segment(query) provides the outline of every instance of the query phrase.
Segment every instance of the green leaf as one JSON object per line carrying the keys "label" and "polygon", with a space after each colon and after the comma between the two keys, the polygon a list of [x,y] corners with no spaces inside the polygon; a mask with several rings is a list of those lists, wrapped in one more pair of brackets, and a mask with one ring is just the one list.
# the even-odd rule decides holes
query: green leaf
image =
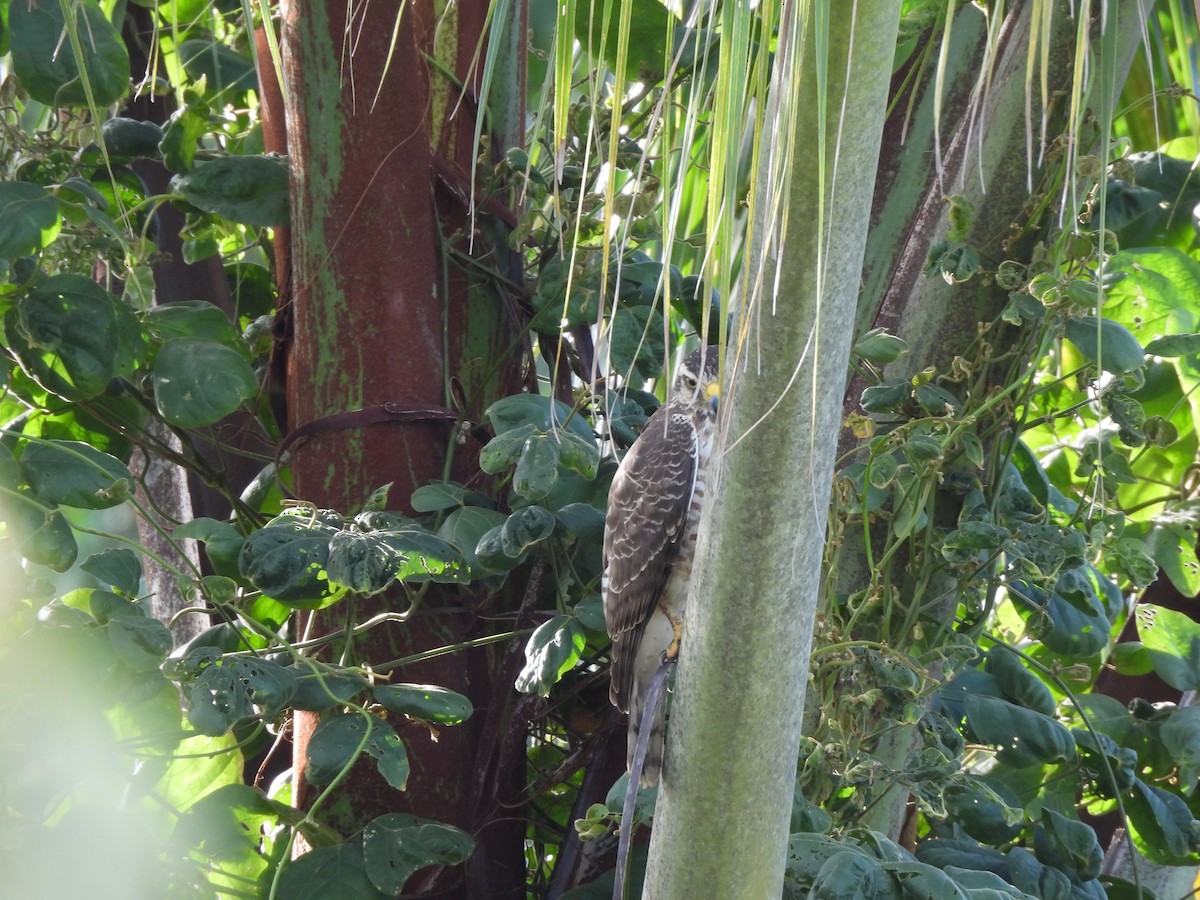
{"label": "green leaf", "polygon": [[219,665],[210,665],[202,671],[189,691],[190,705],[187,718],[199,733],[216,737],[224,734],[236,723],[254,713],[245,687],[232,668]]}
{"label": "green leaf", "polygon": [[1104,855],[1093,829],[1079,820],[1068,817],[1049,809],[1043,809],[1041,822],[1035,829],[1034,838],[1035,854],[1040,861],[1065,872],[1076,882],[1085,882],[1097,877],[1100,873]]}
{"label": "green leaf", "polygon": [[1134,335],[1122,325],[1110,319],[1086,316],[1067,320],[1064,333],[1086,359],[1099,365],[1102,370],[1115,374],[1121,374],[1139,369],[1145,363],[1145,353]]}
{"label": "green leaf", "polygon": [[559,614],[537,628],[528,640],[525,650],[526,662],[516,681],[516,689],[522,693],[547,695],[550,689],[579,659],[586,642],[583,630],[574,617]]}
{"label": "green leaf", "polygon": [[559,446],[552,434],[535,434],[526,440],[511,483],[515,492],[531,500],[544,499],[554,486],[558,476]]}
{"label": "green leaf", "polygon": [[885,862],[880,865],[899,882],[902,890],[901,896],[911,900],[970,900],[967,893],[942,871],[929,865],[914,861]]}
{"label": "green leaf", "polygon": [[464,862],[474,851],[474,842],[468,834],[452,826],[402,813],[393,813],[378,817],[364,828],[362,839],[366,871],[374,886],[391,897],[399,895],[408,879],[418,870],[432,865],[451,866]]}
{"label": "green leaf", "polygon": [[511,429],[500,432],[486,444],[480,453],[479,464],[482,470],[490,474],[499,474],[519,459],[528,440],[539,432],[531,422]]}
{"label": "green leaf", "polygon": [[482,538],[490,531],[503,525],[507,518],[504,514],[492,509],[470,506],[451,511],[438,532],[439,536],[448,541],[461,550],[469,568],[473,570],[480,566],[476,550]]}
{"label": "green leaf", "polygon": [[575,538],[599,544],[602,540],[605,524],[605,512],[589,503],[576,502],[565,505],[555,513],[556,520]]}
{"label": "green leaf", "polygon": [[80,564],[80,568],[103,583],[111,586],[115,591],[130,597],[136,596],[140,592],[142,573],[142,566],[138,557],[133,551],[122,548],[110,548],[93,554]]}
{"label": "green leaf", "polygon": [[208,301],[181,301],[155,305],[146,310],[141,316],[146,331],[162,343],[178,338],[192,338],[208,340],[230,347],[244,354],[245,346],[233,324],[223,310]]}
{"label": "green leaf", "polygon": [[331,581],[360,593],[371,594],[387,589],[395,580],[416,583],[429,581],[451,583],[469,580],[469,572],[460,554],[441,538],[415,524],[394,529],[363,531],[340,530],[329,541],[328,574]]}
{"label": "green leaf", "polygon": [[501,532],[502,547],[505,554],[513,558],[519,558],[534,545],[544,540],[553,533],[556,522],[554,515],[542,507],[534,505],[518,509],[507,518]]}
{"label": "green leaf", "polygon": [[441,725],[449,726],[459,724],[467,719],[474,710],[469,698],[448,689],[434,685],[412,684],[376,685],[373,692],[375,699],[391,712]]}
{"label": "green leaf", "polygon": [[381,719],[355,712],[325,718],[314,732],[308,744],[306,777],[314,784],[324,784],[329,782],[351,763],[357,753],[365,752],[377,760],[379,772],[391,786],[399,790],[405,789],[409,772],[407,753],[402,742],[390,724]]}
{"label": "green leaf", "polygon": [[1006,698],[1024,707],[1050,717],[1055,716],[1056,704],[1050,690],[1040,678],[1023,665],[1016,652],[1004,646],[998,646],[989,651],[985,667],[986,671],[995,677]]}
{"label": "green leaf", "polygon": [[585,440],[594,441],[592,430],[583,416],[562,402],[537,394],[522,393],[502,398],[488,407],[485,413],[497,435],[531,424],[536,431],[547,432],[561,428],[565,428]]}
{"label": "green leaf", "polygon": [[1138,850],[1153,861],[1165,865],[1195,865],[1200,862],[1200,845],[1194,832],[1196,828],[1191,811],[1183,799],[1168,791],[1135,779],[1132,791],[1125,797],[1125,808],[1129,821],[1131,835]]}
{"label": "green leaf", "polygon": [[46,389],[69,400],[89,399],[101,394],[114,376],[129,361],[122,358],[116,298],[83,276],[67,274],[44,279],[33,292],[5,312],[3,327],[5,340],[25,372]]}
{"label": "green leaf", "polygon": [[1139,637],[1149,655],[1155,671],[1165,682],[1180,691],[1200,690],[1200,624],[1181,612],[1150,604],[1140,604],[1136,610]]}
{"label": "green leaf", "polygon": [[1146,354],[1163,357],[1171,357],[1192,356],[1200,353],[1200,334],[1177,334],[1160,337],[1148,342],[1145,348]]}
{"label": "green leaf", "polygon": [[410,503],[415,512],[435,512],[465,506],[473,506],[492,507],[492,502],[486,495],[453,482],[441,481],[428,484],[416,489],[411,496]]}
{"label": "green leaf", "polygon": [[108,621],[105,627],[112,647],[117,656],[128,666],[138,672],[149,672],[157,670],[173,647],[173,640],[170,630],[158,620],[142,616],[113,618]]}
{"label": "green leaf", "polygon": [[1159,732],[1164,747],[1178,766],[1180,783],[1194,785],[1200,775],[1200,706],[1178,707],[1160,727]]}
{"label": "green leaf", "polygon": [[376,888],[367,875],[362,847],[356,843],[342,843],[335,846],[315,849],[286,864],[279,878],[277,896],[291,900],[328,900],[335,897],[341,900],[383,900],[396,894],[382,892]]}
{"label": "green leaf", "polygon": [[[85,106],[89,102],[81,74],[86,73],[95,107],[105,107],[122,98],[129,89],[130,61],[120,34],[95,2],[62,3],[44,2],[20,2],[9,5],[9,21],[13,70],[31,97],[51,107],[70,105]],[[73,10],[71,29],[76,33],[82,54],[82,62],[77,56],[69,34],[64,8]]]}
{"label": "green leaf", "polygon": [[294,671],[265,659],[250,657],[236,657],[222,664],[231,668],[245,688],[248,700],[268,719],[277,715],[285,706],[289,706],[296,689],[297,678]]}
{"label": "green leaf", "polygon": [[32,442],[25,450],[20,461],[21,470],[27,483],[38,496],[49,503],[87,509],[106,509],[117,505],[128,499],[132,492],[133,479],[129,471],[120,461],[81,442],[69,441]]}
{"label": "green leaf", "polygon": [[205,517],[201,517],[176,527],[171,535],[175,540],[192,539],[205,543],[205,554],[217,573],[233,577],[240,576],[239,555],[246,539],[230,522],[220,521]]}
{"label": "green leaf", "polygon": [[101,134],[106,148],[111,157],[126,158],[143,157],[154,158],[160,156],[159,147],[163,137],[163,130],[157,123],[117,116],[106,120],[101,127]]}
{"label": "green leaf", "polygon": [[600,457],[599,449],[594,439],[590,438],[586,440],[568,431],[559,430],[552,435],[559,443],[558,461],[562,466],[579,474],[589,480],[595,479],[597,473]]}
{"label": "green leaf", "polygon": [[218,94],[236,94],[258,89],[258,82],[253,60],[243,56],[219,41],[192,39],[181,42],[178,49],[179,57],[189,78],[197,82],[204,77],[207,89]]}
{"label": "green leaf", "polygon": [[25,182],[0,182],[0,259],[12,260],[19,257],[32,256],[52,243],[59,233],[62,224],[57,200],[38,185]]}
{"label": "green leaf", "polygon": [[1002,844],[1012,840],[1019,834],[1024,823],[1024,808],[1018,796],[1006,785],[1001,782],[979,776],[968,776],[962,783],[952,782],[945,788],[944,799],[949,819],[973,838],[994,845]]}
{"label": "green leaf", "polygon": [[78,546],[71,528],[61,510],[45,506],[27,494],[21,494],[19,499],[13,499],[8,510],[9,522],[18,537],[17,552],[31,562],[49,567],[58,572],[64,572],[74,564],[78,554]]}
{"label": "green leaf", "polygon": [[905,342],[897,336],[890,334],[882,326],[870,330],[855,342],[852,352],[858,357],[875,364],[884,365],[894,361],[908,349]]}
{"label": "green leaf", "polygon": [[288,222],[288,172],[285,158],[274,154],[225,157],[196,166],[191,172],[176,177],[172,183],[173,188],[195,207],[241,224],[256,226],[285,226]]}
{"label": "green leaf", "polygon": [[330,582],[327,570],[331,541],[339,529],[330,522],[337,519],[307,510],[293,510],[278,516],[246,539],[239,555],[239,565],[242,573],[258,589],[271,598],[292,607],[310,609],[323,608],[340,599],[346,589]]}
{"label": "green leaf", "polygon": [[997,746],[1000,761],[1015,768],[1019,768],[1071,759],[1075,752],[1075,742],[1069,730],[1056,720],[1029,709],[1024,709],[1004,700],[971,693],[965,700],[965,709],[968,723],[981,742]]}
{"label": "green leaf", "polygon": [[170,424],[185,428],[194,428],[215,423],[238,408],[243,402],[255,396],[259,388],[257,376],[243,357],[229,347],[204,339],[183,338],[169,341],[160,350],[154,362],[153,379],[156,406],[163,417]]}
{"label": "green leaf", "polygon": [[844,850],[826,860],[815,876],[808,896],[809,900],[840,900],[847,897],[861,898],[865,900],[881,900],[895,896],[895,891],[889,876],[881,867],[878,861],[855,850]]}
{"label": "green leaf", "polygon": [[363,691],[369,686],[366,680],[356,674],[323,672],[301,675],[296,680],[296,688],[290,701],[293,708],[307,711],[322,712],[343,705]]}
{"label": "green leaf", "polygon": [[661,372],[666,351],[663,335],[664,331],[661,311],[656,308],[640,306],[633,308],[620,308],[611,318],[610,347],[610,360],[613,370],[625,377],[633,379],[641,378],[646,379],[656,378]]}

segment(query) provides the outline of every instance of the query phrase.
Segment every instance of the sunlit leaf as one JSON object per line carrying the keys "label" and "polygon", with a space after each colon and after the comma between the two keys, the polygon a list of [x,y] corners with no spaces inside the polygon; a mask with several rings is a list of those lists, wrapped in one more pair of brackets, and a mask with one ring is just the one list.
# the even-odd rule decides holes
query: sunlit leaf
{"label": "sunlit leaf", "polygon": [[41,186],[25,182],[6,182],[0,182],[0,259],[13,259],[24,256],[31,256],[51,243],[58,235],[61,224],[58,202]]}

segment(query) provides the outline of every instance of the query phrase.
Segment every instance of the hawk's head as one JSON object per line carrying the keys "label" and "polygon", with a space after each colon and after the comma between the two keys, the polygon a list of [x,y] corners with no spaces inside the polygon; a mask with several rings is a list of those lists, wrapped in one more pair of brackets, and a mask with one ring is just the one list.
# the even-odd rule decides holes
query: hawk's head
{"label": "hawk's head", "polygon": [[692,352],[682,362],[676,374],[673,389],[672,401],[697,414],[709,417],[715,416],[720,396],[719,373],[720,347],[712,345]]}

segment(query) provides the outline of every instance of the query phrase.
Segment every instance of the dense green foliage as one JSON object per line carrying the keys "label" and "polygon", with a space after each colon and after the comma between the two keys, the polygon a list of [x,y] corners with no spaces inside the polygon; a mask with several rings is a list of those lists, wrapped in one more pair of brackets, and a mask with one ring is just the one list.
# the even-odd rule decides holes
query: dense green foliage
{"label": "dense green foliage", "polygon": [[[405,622],[435,585],[487,597],[515,587],[530,598],[532,629],[496,630],[475,642],[519,642],[526,660],[512,688],[545,701],[528,735],[530,893],[543,891],[564,842],[607,834],[620,810],[622,782],[582,820],[570,821],[587,742],[603,712],[605,633],[599,591],[603,509],[615,461],[657,405],[665,359],[704,329],[719,330],[736,273],[706,270],[706,227],[737,257],[741,210],[707,224],[703,199],[717,178],[676,154],[679,122],[658,117],[659,106],[715,84],[718,40],[710,30],[670,25],[659,3],[634,3],[626,62],[580,18],[578,71],[607,66],[644,79],[608,107],[586,92],[542,98],[550,126],[476,174],[487,190],[520,197],[520,220],[507,239],[525,267],[524,322],[543,389],[491,404],[475,482],[436,481],[398,499],[384,485],[355,510],[331,510],[284,498],[288,472],[266,453],[256,488],[240,494],[200,449],[231,414],[251,415],[272,441],[280,438],[264,389],[277,287],[269,239],[288,220],[286,162],[263,151],[241,4],[160,4],[155,25],[177,109],[163,127],[117,114],[129,87],[129,55],[108,3],[0,4],[6,78],[0,90],[0,306],[5,390],[0,402],[4,593],[0,612],[0,702],[6,737],[0,756],[0,866],[35,894],[73,852],[90,872],[115,870],[112,895],[334,897],[396,896],[419,868],[462,863],[476,846],[471,834],[397,812],[340,835],[321,820],[353,766],[373,766],[395,791],[436,791],[412,779],[405,744],[386,715],[452,729],[475,713],[468,698],[439,686],[403,682],[406,659],[363,659],[355,639],[386,622]],[[838,466],[822,609],[786,876],[787,896],[1097,897],[1131,886],[1098,879],[1104,851],[1088,818],[1116,814],[1142,855],[1160,864],[1200,865],[1200,711],[1166,702],[1118,702],[1096,686],[1101,673],[1154,674],[1177,692],[1200,690],[1200,618],[1140,600],[1160,573],[1187,599],[1200,593],[1195,466],[1200,434],[1200,249],[1194,140],[1096,158],[1082,208],[1054,208],[1062,185],[1045,185],[1005,260],[953,239],[931,252],[927,277],[1004,289],[1009,306],[961,344],[949,368],[893,375],[905,343],[878,328],[858,338],[854,367],[866,386],[846,424],[860,442]],[[79,560],[101,512],[126,504],[146,515],[145,458],[182,465],[227,498],[232,516],[176,522],[170,541],[201,541],[208,568],[179,567],[126,537]],[[237,306],[233,317],[207,302],[154,303],[156,212],[165,203],[185,211],[184,260],[219,259]],[[288,773],[268,784],[243,767],[284,740],[294,710],[322,714],[308,749],[306,780],[322,790],[309,809],[293,807]],[[182,594],[217,623],[183,646],[146,609],[144,567],[170,568]],[[873,830],[872,809],[900,788],[916,805],[905,840]],[[918,2],[908,12],[897,67],[940,23]],[[744,198],[751,163],[734,142],[720,188]],[[552,17],[534,16],[531,85],[555,39]],[[160,162],[173,176],[169,194],[153,194],[136,172],[136,160]],[[300,628],[302,611],[338,611],[344,627],[315,636]],[[366,618],[356,601],[386,591],[392,611]],[[754,32],[749,60],[768,62],[771,35]],[[608,364],[594,370],[593,324],[601,323]],[[684,51],[671,70],[651,65],[671,45]],[[55,579],[79,571],[84,588]],[[575,896],[608,896],[602,883]]]}

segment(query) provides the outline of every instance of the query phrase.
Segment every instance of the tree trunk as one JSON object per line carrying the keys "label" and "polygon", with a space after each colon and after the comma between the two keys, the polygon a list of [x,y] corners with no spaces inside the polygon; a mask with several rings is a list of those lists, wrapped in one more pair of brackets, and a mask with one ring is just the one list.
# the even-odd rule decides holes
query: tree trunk
{"label": "tree trunk", "polygon": [[[482,4],[447,7],[439,18],[426,4],[349,6],[337,0],[292,0],[283,6],[282,34],[289,158],[292,176],[292,342],[288,350],[287,408],[292,431],[332,415],[381,405],[443,412],[451,406],[451,380],[459,386],[470,418],[512,385],[512,364],[496,365],[512,335],[494,291],[467,282],[444,256],[453,229],[468,229],[466,175],[471,170],[475,103],[469,73],[487,13]],[[467,872],[418,875],[423,890],[439,889],[439,896],[523,896],[524,872],[521,819],[507,809],[502,821],[476,821],[477,808],[500,791],[505,799],[518,793],[505,785],[524,772],[494,772],[494,747],[478,746],[486,711],[506,709],[513,693],[485,651],[447,655],[397,670],[394,680],[441,685],[470,697],[478,712],[464,725],[432,733],[404,721],[392,721],[407,746],[412,770],[407,794],[389,788],[368,761],[357,764],[322,817],[347,835],[382,813],[403,811],[461,827],[476,837],[478,851]],[[295,494],[324,507],[354,512],[377,487],[392,482],[389,507],[406,509],[412,489],[456,470],[475,471],[476,442],[460,447],[453,420],[360,424],[312,434],[293,448],[291,461]],[[353,658],[381,662],[469,639],[479,623],[456,590],[427,593],[421,612],[407,623],[377,629],[355,645]],[[296,724],[295,763],[298,802],[306,806],[314,798],[304,783],[306,745],[316,717],[300,714]],[[316,617],[318,633],[342,627],[339,617],[375,613],[351,602]]]}
{"label": "tree trunk", "polygon": [[[816,13],[803,30],[799,67],[790,66],[783,48],[776,54],[775,105],[788,110],[788,93],[795,89],[794,160],[824,160],[824,165],[800,164],[789,167],[788,230],[778,251],[759,242],[749,258],[763,264],[762,285],[779,285],[777,295],[756,295],[738,312],[745,343],[729,353],[726,402],[714,457],[718,462],[712,503],[704,515],[667,750],[646,879],[645,897],[778,897],[781,891],[801,720],[844,383],[900,9],[896,0],[861,0],[850,15],[832,15],[826,37],[828,93],[819,93]],[[755,232],[764,234],[769,180],[760,177]],[[745,283],[756,281],[752,265]]]}

